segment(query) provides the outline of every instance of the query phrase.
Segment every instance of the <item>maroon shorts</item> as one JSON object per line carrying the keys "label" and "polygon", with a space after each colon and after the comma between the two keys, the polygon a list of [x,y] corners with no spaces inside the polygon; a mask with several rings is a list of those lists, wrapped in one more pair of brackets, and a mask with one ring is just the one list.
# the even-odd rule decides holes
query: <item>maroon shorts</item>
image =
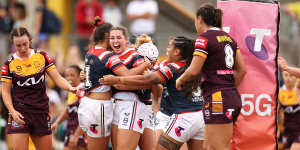
{"label": "maroon shorts", "polygon": [[220,124],[233,122],[234,123],[236,121],[239,114],[242,106],[241,99],[239,92],[235,89],[231,89],[229,90],[224,90],[218,91],[204,97],[205,104],[203,109],[205,110],[203,112],[204,116],[205,124]]}
{"label": "maroon shorts", "polygon": [[300,143],[300,132],[290,131],[284,131],[282,138],[282,141],[284,145],[284,149],[289,149],[293,143]]}
{"label": "maroon shorts", "polygon": [[[85,136],[80,136],[78,140],[77,146],[86,147],[87,147],[87,140]],[[72,135],[73,134],[67,134],[65,135],[64,144],[67,148],[69,143],[69,142]]]}
{"label": "maroon shorts", "polygon": [[42,136],[51,134],[51,128],[50,115],[49,117],[48,113],[22,113],[20,112],[24,117],[25,124],[24,125],[18,124],[15,122],[11,116],[9,116],[8,123],[8,131],[7,129],[8,134],[21,133],[28,133],[31,135]]}

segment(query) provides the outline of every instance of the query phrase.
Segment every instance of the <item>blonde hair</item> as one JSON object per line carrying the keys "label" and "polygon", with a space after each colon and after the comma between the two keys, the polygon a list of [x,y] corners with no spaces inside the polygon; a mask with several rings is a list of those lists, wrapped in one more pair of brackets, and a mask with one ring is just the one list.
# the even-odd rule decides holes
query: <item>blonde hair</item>
{"label": "blonde hair", "polygon": [[137,48],[141,46],[142,44],[147,43],[153,43],[152,40],[153,39],[149,36],[145,34],[142,34],[136,38],[136,42],[135,47]]}

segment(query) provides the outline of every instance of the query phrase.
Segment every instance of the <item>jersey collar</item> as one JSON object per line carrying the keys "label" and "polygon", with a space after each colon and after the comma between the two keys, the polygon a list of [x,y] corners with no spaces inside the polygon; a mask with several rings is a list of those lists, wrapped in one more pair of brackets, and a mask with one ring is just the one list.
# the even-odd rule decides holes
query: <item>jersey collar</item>
{"label": "jersey collar", "polygon": [[217,27],[213,27],[208,29],[209,30],[211,30],[220,31],[221,29]]}
{"label": "jersey collar", "polygon": [[[25,60],[20,57],[15,53],[14,52],[13,57],[18,59],[21,60]],[[30,53],[30,54],[29,58],[31,58],[34,53],[34,52],[33,48]]]}

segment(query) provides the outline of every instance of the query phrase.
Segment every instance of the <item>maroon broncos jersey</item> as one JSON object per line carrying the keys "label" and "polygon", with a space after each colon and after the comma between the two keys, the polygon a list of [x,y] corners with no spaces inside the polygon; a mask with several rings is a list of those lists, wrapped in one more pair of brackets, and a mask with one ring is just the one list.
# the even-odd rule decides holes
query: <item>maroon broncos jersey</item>
{"label": "maroon broncos jersey", "polygon": [[195,44],[195,48],[194,55],[205,57],[206,59],[202,69],[202,74],[203,78],[201,86],[204,96],[220,90],[231,89],[235,88],[234,79],[234,72],[235,58],[236,54],[239,50],[237,44],[227,33],[223,31],[218,28],[210,28],[208,31],[201,34],[197,37]]}

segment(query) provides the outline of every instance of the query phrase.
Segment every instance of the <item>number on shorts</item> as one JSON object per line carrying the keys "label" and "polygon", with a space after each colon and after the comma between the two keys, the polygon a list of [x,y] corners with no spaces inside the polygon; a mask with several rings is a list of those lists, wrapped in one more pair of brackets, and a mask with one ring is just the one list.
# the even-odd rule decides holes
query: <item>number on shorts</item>
{"label": "number on shorts", "polygon": [[234,64],[234,55],[233,57],[234,54],[232,48],[229,44],[227,44],[224,49],[225,53],[225,59],[226,67],[230,69],[232,69],[232,68]]}

